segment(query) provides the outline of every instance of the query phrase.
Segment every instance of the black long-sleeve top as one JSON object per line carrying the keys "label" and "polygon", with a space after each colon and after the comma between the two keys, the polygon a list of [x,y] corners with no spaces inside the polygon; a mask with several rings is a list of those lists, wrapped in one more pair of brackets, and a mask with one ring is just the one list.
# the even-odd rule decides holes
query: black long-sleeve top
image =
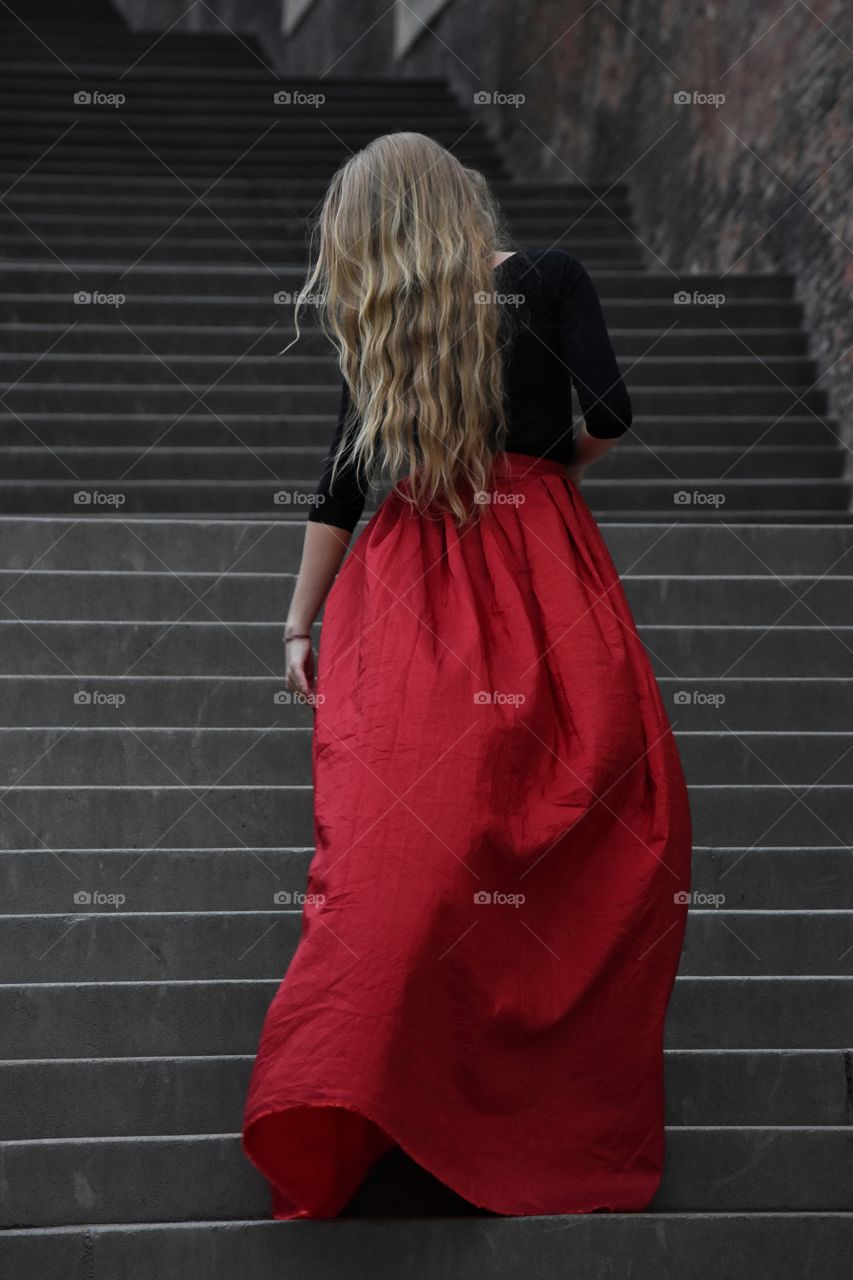
{"label": "black long-sleeve top", "polygon": [[[599,438],[619,437],[631,426],[632,415],[630,400],[620,374],[597,292],[584,266],[566,250],[556,249],[518,251],[495,267],[495,287],[500,294],[524,298],[506,306],[512,336],[505,349],[505,397],[509,430],[503,447],[508,451],[553,459],[570,465],[574,453],[570,389],[574,386],[588,433]],[[350,459],[343,460],[333,487],[331,483],[332,463],[341,440],[350,401],[349,387],[343,378],[337,425],[308,519],[353,531],[364,510],[367,489]]]}

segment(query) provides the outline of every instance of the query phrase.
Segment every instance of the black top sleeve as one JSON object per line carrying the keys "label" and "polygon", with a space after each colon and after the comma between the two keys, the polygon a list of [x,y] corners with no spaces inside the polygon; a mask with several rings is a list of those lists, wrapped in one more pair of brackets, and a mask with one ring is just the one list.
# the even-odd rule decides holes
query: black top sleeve
{"label": "black top sleeve", "polygon": [[343,377],[337,424],[321,477],[315,491],[315,503],[309,508],[308,520],[331,525],[352,532],[360,519],[366,502],[367,486],[362,483],[352,459],[346,455],[342,458],[335,481],[332,487],[332,471],[334,458],[343,437],[345,422],[351,399],[347,382]]}
{"label": "black top sleeve", "polygon": [[632,421],[631,402],[620,373],[597,292],[586,270],[578,260],[565,253],[558,311],[559,354],[568,367],[589,434],[601,438],[619,437],[628,430]]}

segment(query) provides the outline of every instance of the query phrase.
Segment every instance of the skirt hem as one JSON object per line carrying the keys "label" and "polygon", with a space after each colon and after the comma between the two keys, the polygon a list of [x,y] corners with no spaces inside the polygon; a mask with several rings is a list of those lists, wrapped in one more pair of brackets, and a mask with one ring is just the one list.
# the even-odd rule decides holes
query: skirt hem
{"label": "skirt hem", "polygon": [[[641,1206],[618,1208],[611,1203],[592,1202],[589,1207],[554,1209],[543,1208],[523,1209],[510,1205],[498,1206],[494,1203],[487,1203],[488,1195],[484,1195],[463,1177],[447,1176],[439,1170],[436,1163],[417,1154],[415,1149],[418,1144],[401,1139],[393,1126],[379,1119],[363,1104],[350,1098],[339,1097],[331,1101],[316,1102],[304,1100],[271,1106],[256,1114],[245,1124],[241,1142],[244,1153],[268,1180],[274,1188],[295,1205],[299,1205],[298,1199],[289,1193],[280,1180],[273,1181],[262,1163],[251,1150],[251,1136],[256,1124],[272,1116],[283,1117],[287,1112],[297,1109],[331,1109],[340,1108],[354,1113],[375,1126],[393,1143],[427,1172],[474,1206],[502,1216],[514,1217],[527,1216],[557,1216],[603,1212],[642,1212],[647,1208],[660,1182],[661,1174],[652,1193]],[[353,1195],[356,1187],[329,1213],[318,1213],[309,1206],[300,1206],[292,1213],[273,1212],[272,1219],[282,1221],[311,1218],[337,1217]],[[372,1166],[367,1166],[359,1183],[359,1187]]]}

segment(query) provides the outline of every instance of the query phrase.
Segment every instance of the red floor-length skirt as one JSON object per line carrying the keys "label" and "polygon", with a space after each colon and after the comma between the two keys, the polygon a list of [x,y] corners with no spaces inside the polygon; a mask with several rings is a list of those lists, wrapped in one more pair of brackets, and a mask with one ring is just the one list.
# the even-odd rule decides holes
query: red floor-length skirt
{"label": "red floor-length skirt", "polygon": [[449,515],[416,515],[395,492],[380,506],[345,563],[327,600],[319,653],[313,753],[316,851],[311,864],[300,944],[266,1016],[245,1109],[243,1149],[271,1182],[275,1219],[336,1217],[380,1156],[395,1146],[475,1206],[510,1215],[642,1210],[659,1186],[664,1156],[663,1027],[684,937],[691,845],[690,817],[682,770],[664,706],[609,554],[580,492],[556,462],[510,453],[498,456],[489,500],[479,521],[459,531]]}

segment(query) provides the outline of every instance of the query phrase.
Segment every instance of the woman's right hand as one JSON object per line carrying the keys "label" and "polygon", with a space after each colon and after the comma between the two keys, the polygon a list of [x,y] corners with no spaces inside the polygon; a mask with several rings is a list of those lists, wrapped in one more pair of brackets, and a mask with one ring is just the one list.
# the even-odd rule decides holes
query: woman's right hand
{"label": "woman's right hand", "polygon": [[307,699],[313,694],[314,684],[314,657],[310,637],[285,639],[286,684],[289,691],[300,694]]}

